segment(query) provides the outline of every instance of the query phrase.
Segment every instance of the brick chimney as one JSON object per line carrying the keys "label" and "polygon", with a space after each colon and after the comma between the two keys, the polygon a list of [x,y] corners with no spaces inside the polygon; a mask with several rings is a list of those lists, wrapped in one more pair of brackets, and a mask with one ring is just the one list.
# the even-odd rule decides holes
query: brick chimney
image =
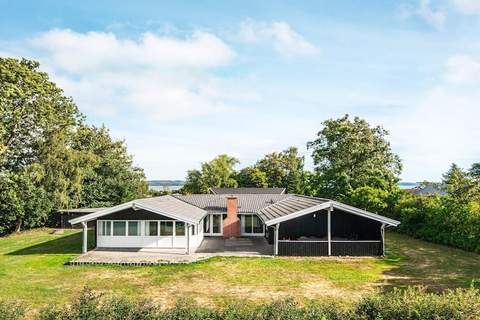
{"label": "brick chimney", "polygon": [[240,220],[238,217],[238,201],[237,197],[231,196],[227,196],[227,216],[223,223],[223,237],[226,238],[235,237],[239,237],[241,232],[240,228],[241,228]]}

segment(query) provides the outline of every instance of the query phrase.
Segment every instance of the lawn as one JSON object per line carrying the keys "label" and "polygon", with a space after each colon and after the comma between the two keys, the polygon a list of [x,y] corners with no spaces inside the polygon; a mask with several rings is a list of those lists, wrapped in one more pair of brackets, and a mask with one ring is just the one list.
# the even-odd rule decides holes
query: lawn
{"label": "lawn", "polygon": [[0,238],[0,298],[25,300],[35,308],[51,303],[64,303],[87,285],[96,290],[125,295],[136,298],[148,298],[165,305],[170,305],[180,298],[188,298],[207,305],[220,305],[239,299],[257,302],[290,296],[301,300],[330,297],[353,299],[379,288],[387,290],[394,286],[403,286],[413,284],[422,284],[436,291],[459,286],[467,287],[475,280],[480,282],[480,256],[462,251],[417,240],[394,233],[387,233],[387,247],[390,255],[386,258],[216,258],[187,265],[172,265],[145,267],[103,266],[69,266],[64,264],[79,253],[81,248],[81,235],[78,231],[68,230],[62,235],[55,235],[48,229],[38,229]]}

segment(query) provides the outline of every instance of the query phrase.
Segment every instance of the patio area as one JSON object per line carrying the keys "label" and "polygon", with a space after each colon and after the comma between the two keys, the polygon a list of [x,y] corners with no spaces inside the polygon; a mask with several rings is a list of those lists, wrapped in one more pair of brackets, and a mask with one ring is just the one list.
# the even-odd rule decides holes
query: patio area
{"label": "patio area", "polygon": [[273,253],[273,246],[268,244],[265,238],[261,237],[253,238],[237,238],[225,239],[218,237],[205,237],[200,246],[193,252],[186,255],[184,249],[158,249],[98,248],[81,255],[68,263],[73,265],[96,264],[139,265],[137,266],[150,265],[190,263],[203,260],[217,256],[239,256],[243,257],[254,256],[263,256],[272,257]]}

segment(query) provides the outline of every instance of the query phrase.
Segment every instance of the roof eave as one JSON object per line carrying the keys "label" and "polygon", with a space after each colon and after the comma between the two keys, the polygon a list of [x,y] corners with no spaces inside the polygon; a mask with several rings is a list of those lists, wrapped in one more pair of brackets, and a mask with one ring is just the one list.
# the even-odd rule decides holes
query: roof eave
{"label": "roof eave", "polygon": [[91,221],[106,215],[134,207],[149,211],[157,214],[162,215],[178,220],[193,224],[198,224],[203,218],[207,213],[206,210],[200,219],[196,220],[179,216],[174,214],[153,208],[144,204],[133,201],[132,201],[113,207],[99,211],[76,218],[69,220],[68,222],[73,225],[78,223]]}
{"label": "roof eave", "polygon": [[370,219],[380,222],[383,224],[396,227],[396,226],[401,225],[399,221],[382,216],[363,210],[337,202],[337,201],[330,200],[330,201],[308,208],[291,213],[280,217],[265,221],[266,226],[270,226],[286,221],[317,211],[325,209],[331,206],[338,209]]}

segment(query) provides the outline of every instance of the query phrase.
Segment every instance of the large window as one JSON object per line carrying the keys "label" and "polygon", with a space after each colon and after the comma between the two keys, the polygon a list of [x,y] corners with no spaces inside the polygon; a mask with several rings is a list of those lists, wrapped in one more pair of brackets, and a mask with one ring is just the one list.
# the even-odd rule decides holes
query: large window
{"label": "large window", "polygon": [[111,221],[99,221],[98,228],[98,235],[101,236],[111,236]]}
{"label": "large window", "polygon": [[146,230],[145,234],[149,236],[158,236],[158,221],[148,221],[145,225]]}
{"label": "large window", "polygon": [[126,234],[126,222],[124,221],[114,221],[113,224],[113,236],[125,236]]}
{"label": "large window", "polygon": [[175,224],[175,235],[178,236],[185,236],[185,223],[180,221],[176,221]]}
{"label": "large window", "polygon": [[128,236],[139,236],[140,234],[140,225],[139,221],[128,221]]}
{"label": "large window", "polygon": [[264,227],[262,222],[258,216],[256,215],[244,215],[242,216],[243,222],[243,230],[242,230],[244,234],[263,234],[264,230]]}
{"label": "large window", "polygon": [[160,236],[173,236],[173,221],[160,221]]}

